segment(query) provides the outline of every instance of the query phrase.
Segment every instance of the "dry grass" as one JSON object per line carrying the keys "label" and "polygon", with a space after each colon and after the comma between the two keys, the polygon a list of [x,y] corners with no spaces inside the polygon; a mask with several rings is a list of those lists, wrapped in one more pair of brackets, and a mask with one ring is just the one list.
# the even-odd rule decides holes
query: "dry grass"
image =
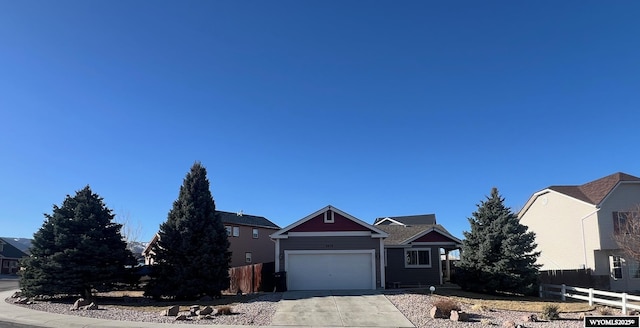
{"label": "dry grass", "polygon": [[[459,288],[453,288],[441,287],[436,290],[435,294],[448,297],[458,302],[475,306],[480,307],[497,310],[504,310],[542,313],[546,305],[552,304],[557,305],[560,312],[585,312],[593,310],[595,307],[587,305],[588,303],[580,301],[566,301],[542,299],[537,297],[520,296],[512,295],[490,295],[475,293],[464,291]],[[425,294],[430,294],[429,290],[415,290],[414,292]]]}

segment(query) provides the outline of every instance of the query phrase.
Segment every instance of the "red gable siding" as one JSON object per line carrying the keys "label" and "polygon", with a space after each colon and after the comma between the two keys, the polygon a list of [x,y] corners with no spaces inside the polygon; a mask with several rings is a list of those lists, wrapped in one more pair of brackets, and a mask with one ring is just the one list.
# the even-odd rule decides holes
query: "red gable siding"
{"label": "red gable siding", "polygon": [[417,239],[413,240],[413,242],[451,242],[455,241],[435,231],[432,231]]}
{"label": "red gable siding", "polygon": [[[289,232],[326,232],[349,231],[369,231],[371,230],[339,214],[334,212],[334,223],[324,223],[324,213],[321,214],[289,230]],[[328,211],[327,215],[331,215],[332,211]]]}

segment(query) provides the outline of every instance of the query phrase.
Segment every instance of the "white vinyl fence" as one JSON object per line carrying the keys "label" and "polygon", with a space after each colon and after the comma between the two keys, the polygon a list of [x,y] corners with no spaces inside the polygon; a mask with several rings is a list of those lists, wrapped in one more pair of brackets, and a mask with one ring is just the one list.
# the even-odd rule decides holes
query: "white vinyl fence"
{"label": "white vinyl fence", "polygon": [[[640,296],[632,295],[625,293],[618,293],[605,291],[595,290],[592,288],[585,288],[562,285],[541,284],[539,290],[540,297],[544,298],[550,295],[556,296],[560,296],[561,300],[565,301],[567,297],[582,300],[588,301],[591,306],[595,303],[608,305],[621,308],[623,314],[627,314],[629,309],[640,310],[640,306],[637,302],[640,302]],[[630,303],[631,302],[637,303],[636,304]]]}

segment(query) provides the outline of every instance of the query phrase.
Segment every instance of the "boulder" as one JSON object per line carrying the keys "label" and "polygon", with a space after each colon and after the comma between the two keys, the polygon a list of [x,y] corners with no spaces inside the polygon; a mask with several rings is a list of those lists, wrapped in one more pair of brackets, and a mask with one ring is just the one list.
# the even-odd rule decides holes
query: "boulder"
{"label": "boulder", "polygon": [[12,298],[21,298],[22,294],[21,291],[17,291],[13,293],[11,297]]}
{"label": "boulder", "polygon": [[96,310],[98,309],[98,305],[93,302],[89,304],[84,306],[80,307],[80,309],[85,310]]}
{"label": "boulder", "polygon": [[177,306],[172,306],[164,310],[163,310],[161,314],[164,316],[177,316],[179,313],[179,306],[175,305]]}
{"label": "boulder", "polygon": [[16,304],[28,304],[28,298],[22,297],[19,298],[13,302]]}
{"label": "boulder", "polygon": [[511,321],[508,320],[508,321],[503,322],[502,327],[505,328],[516,328],[516,326],[515,322]]}
{"label": "boulder", "polygon": [[430,310],[429,313],[430,317],[434,319],[442,318],[446,318],[445,317],[441,310],[437,306],[433,306]]}
{"label": "boulder", "polygon": [[80,309],[80,308],[88,305],[92,303],[91,302],[82,298],[78,298],[71,307],[70,310],[76,310]]}
{"label": "boulder", "polygon": [[205,306],[205,307],[199,310],[197,314],[203,316],[213,314],[214,310],[213,308],[209,306]]}
{"label": "boulder", "polygon": [[184,314],[179,314],[181,315],[177,315],[175,319],[177,321],[181,321],[188,320],[187,316]]}
{"label": "boulder", "polygon": [[450,320],[455,321],[468,321],[469,318],[467,313],[460,311],[452,310],[450,314]]}
{"label": "boulder", "polygon": [[200,308],[199,305],[194,305],[190,307],[190,316],[195,316],[197,315]]}

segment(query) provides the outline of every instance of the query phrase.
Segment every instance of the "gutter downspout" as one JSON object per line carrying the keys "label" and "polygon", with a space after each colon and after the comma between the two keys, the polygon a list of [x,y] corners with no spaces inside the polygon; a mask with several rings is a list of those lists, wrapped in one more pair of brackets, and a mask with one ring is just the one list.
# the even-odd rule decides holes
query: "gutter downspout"
{"label": "gutter downspout", "polygon": [[587,256],[586,243],[584,227],[584,221],[588,218],[600,211],[600,207],[596,207],[596,210],[588,214],[582,218],[581,219],[581,225],[582,241],[583,247],[584,265],[585,270],[587,267]]}

